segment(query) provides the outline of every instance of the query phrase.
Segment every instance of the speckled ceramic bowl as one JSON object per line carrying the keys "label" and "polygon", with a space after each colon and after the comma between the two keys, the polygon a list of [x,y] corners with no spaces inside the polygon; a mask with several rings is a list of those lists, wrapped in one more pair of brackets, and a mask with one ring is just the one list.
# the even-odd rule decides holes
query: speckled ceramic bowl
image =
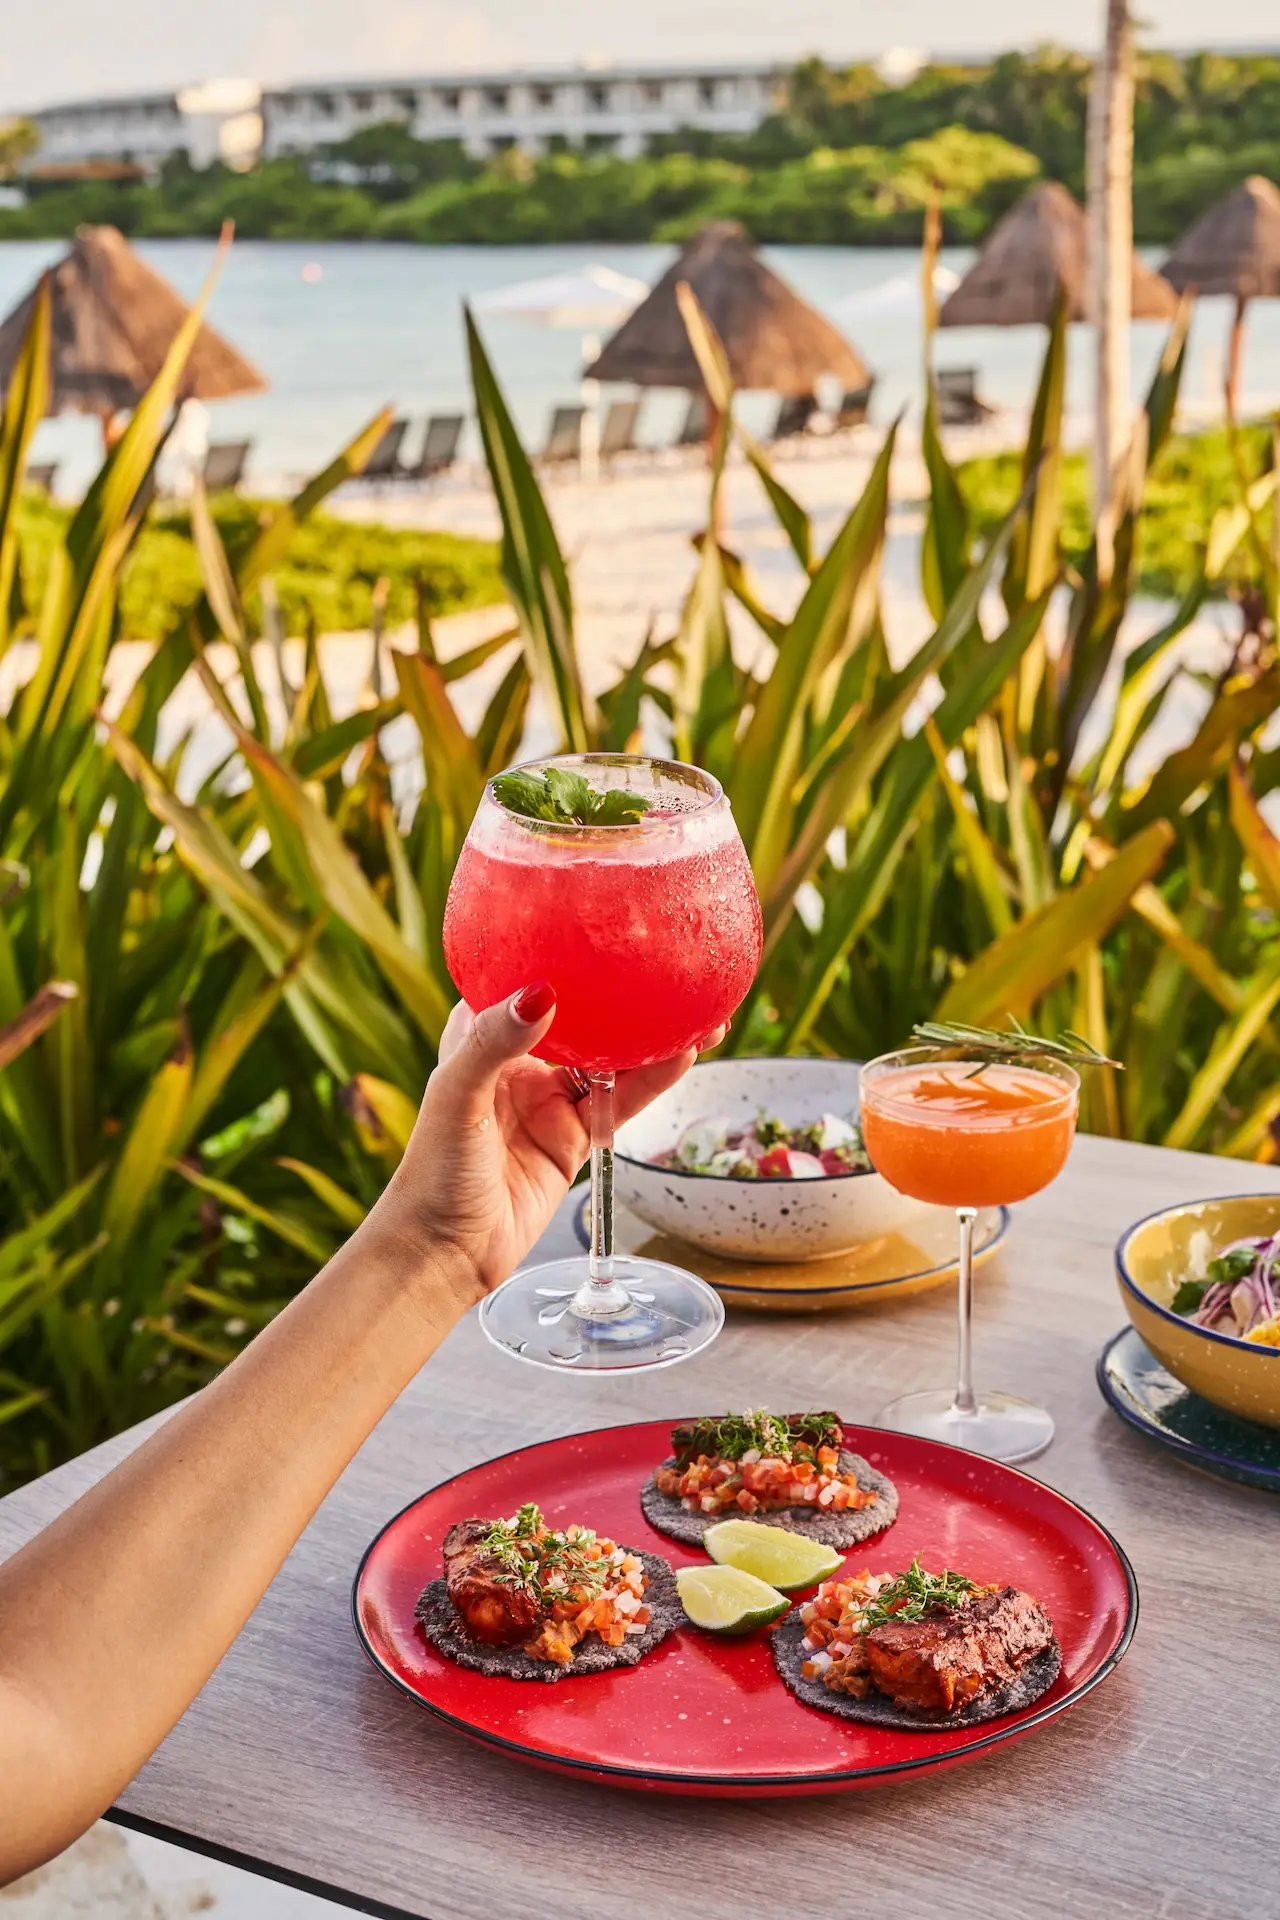
{"label": "speckled ceramic bowl", "polygon": [[856,1117],[858,1106],[858,1063],[812,1059],[752,1059],[703,1062],[645,1111],[618,1130],[614,1189],[617,1199],[648,1224],[719,1255],[760,1262],[813,1261],[844,1253],[882,1234],[909,1233],[912,1223],[936,1210],[898,1194],[874,1171],[799,1180],[754,1180],[679,1171],[653,1165],[652,1156],[673,1146],[685,1128],[697,1120],[722,1118],[746,1124],[763,1109],[791,1126],[813,1121],[826,1112]]}
{"label": "speckled ceramic bowl", "polygon": [[1280,1224],[1280,1194],[1231,1197],[1188,1204],[1147,1217],[1130,1228],[1116,1246],[1116,1267],[1121,1296],[1134,1327],[1168,1372],[1200,1398],[1243,1418],[1280,1428],[1280,1351],[1208,1330],[1173,1312],[1170,1303],[1181,1280],[1202,1275],[1209,1260],[1237,1239],[1274,1233]]}

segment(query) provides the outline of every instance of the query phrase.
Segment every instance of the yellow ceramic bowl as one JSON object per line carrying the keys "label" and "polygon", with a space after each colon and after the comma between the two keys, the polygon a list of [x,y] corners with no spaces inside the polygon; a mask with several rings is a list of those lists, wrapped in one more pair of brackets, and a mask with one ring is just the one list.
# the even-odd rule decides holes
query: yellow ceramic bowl
{"label": "yellow ceramic bowl", "polygon": [[1170,1373],[1201,1398],[1239,1416],[1280,1428],[1280,1348],[1266,1347],[1203,1328],[1172,1311],[1170,1303],[1182,1279],[1202,1277],[1208,1262],[1235,1240],[1275,1233],[1280,1227],[1280,1194],[1232,1197],[1193,1203],[1154,1214],[1128,1229],[1116,1246],[1118,1285],[1129,1317],[1145,1342]]}

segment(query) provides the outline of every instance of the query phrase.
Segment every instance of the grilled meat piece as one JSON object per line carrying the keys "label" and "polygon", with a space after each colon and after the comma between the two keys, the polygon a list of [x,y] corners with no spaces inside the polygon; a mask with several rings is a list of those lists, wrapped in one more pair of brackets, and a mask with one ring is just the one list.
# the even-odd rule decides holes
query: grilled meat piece
{"label": "grilled meat piece", "polygon": [[491,1523],[475,1518],[451,1526],[443,1542],[444,1571],[449,1599],[464,1621],[471,1638],[489,1645],[523,1644],[534,1636],[543,1618],[540,1604],[526,1588],[501,1581],[502,1564],[482,1546]]}
{"label": "grilled meat piece", "polygon": [[901,1705],[946,1712],[962,1707],[980,1693],[1010,1681],[1028,1661],[1046,1649],[1053,1641],[1053,1628],[1041,1605],[1027,1592],[1007,1587],[979,1595],[970,1605],[954,1613],[941,1613],[910,1623],[888,1623],[873,1628],[866,1637],[871,1675],[877,1687]]}

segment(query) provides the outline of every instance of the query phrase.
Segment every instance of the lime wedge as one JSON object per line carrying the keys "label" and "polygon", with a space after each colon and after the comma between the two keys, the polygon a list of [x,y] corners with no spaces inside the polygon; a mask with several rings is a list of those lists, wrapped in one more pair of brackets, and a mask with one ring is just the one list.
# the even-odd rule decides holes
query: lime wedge
{"label": "lime wedge", "polygon": [[842,1556],[821,1543],[786,1530],[745,1519],[730,1518],[707,1529],[703,1544],[714,1561],[725,1567],[742,1570],[783,1593],[797,1592],[817,1584],[841,1567]]}
{"label": "lime wedge", "polygon": [[676,1572],[678,1593],[686,1614],[694,1624],[710,1632],[722,1634],[743,1634],[771,1623],[788,1610],[789,1602],[773,1588],[753,1575],[732,1566],[683,1567]]}

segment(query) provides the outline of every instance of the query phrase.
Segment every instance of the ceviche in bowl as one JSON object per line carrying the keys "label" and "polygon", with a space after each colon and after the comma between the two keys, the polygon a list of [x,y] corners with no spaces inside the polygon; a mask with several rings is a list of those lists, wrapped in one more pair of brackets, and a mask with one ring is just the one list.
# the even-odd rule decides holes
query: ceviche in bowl
{"label": "ceviche in bowl", "polygon": [[763,1110],[748,1122],[720,1117],[692,1121],[672,1147],[659,1151],[652,1163],[670,1171],[747,1179],[807,1179],[840,1176],[871,1171],[871,1163],[863,1145],[861,1129],[855,1119],[827,1113],[814,1120],[791,1125]]}
{"label": "ceviche in bowl", "polygon": [[933,1210],[898,1194],[874,1171],[863,1147],[859,1122],[858,1063],[832,1060],[750,1059],[705,1061],[617,1133],[614,1191],[618,1200],[649,1225],[724,1257],[764,1263],[819,1260],[852,1250],[882,1235],[910,1232],[912,1223]]}
{"label": "ceviche in bowl", "polygon": [[1235,1196],[1177,1206],[1137,1223],[1121,1238],[1116,1251],[1117,1277],[1127,1313],[1147,1345],[1168,1370],[1195,1394],[1241,1417],[1280,1428],[1280,1194]]}

